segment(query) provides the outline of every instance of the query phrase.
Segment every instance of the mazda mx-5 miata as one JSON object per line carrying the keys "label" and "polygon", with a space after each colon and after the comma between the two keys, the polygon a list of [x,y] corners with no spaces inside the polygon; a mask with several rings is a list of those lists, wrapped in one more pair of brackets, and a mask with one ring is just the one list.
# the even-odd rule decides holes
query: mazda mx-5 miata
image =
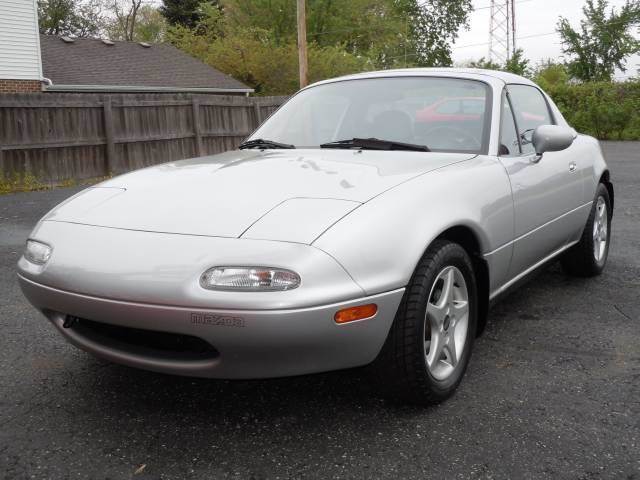
{"label": "mazda mx-5 miata", "polygon": [[550,98],[531,81],[511,74],[480,70],[412,69],[355,75],[319,82],[296,93],[234,152],[162,164],[113,178],[87,189],[52,209],[32,231],[19,264],[19,280],[25,295],[71,343],[103,359],[158,372],[216,378],[239,379],[297,375],[369,365],[386,391],[410,401],[426,403],[441,401],[454,391],[464,374],[476,336],[484,329],[490,303],[548,261],[559,257],[567,273],[583,276],[599,275],[607,259],[614,197],[610,174],[597,141],[572,130]]}

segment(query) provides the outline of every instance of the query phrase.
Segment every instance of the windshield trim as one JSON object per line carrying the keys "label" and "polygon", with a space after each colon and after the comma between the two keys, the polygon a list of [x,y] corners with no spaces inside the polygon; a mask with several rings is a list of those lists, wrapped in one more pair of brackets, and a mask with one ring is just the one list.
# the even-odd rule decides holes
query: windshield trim
{"label": "windshield trim", "polygon": [[[292,95],[275,110],[243,141],[250,141],[259,129],[287,104],[302,92],[334,83],[349,82],[355,82],[365,80],[396,78],[429,78],[449,80],[461,80],[480,83],[486,88],[485,108],[483,122],[485,122],[486,128],[484,128],[481,147],[478,151],[445,149],[430,148],[431,152],[444,153],[466,153],[476,155],[489,155],[489,149],[493,124],[492,126],[494,93],[492,84],[488,80],[473,78],[469,78],[462,75],[420,74],[399,75],[390,73],[389,75],[382,75],[378,76],[357,78],[349,77],[324,80],[319,83],[310,85],[299,90]],[[319,146],[297,146],[297,148],[305,149],[319,148]]]}

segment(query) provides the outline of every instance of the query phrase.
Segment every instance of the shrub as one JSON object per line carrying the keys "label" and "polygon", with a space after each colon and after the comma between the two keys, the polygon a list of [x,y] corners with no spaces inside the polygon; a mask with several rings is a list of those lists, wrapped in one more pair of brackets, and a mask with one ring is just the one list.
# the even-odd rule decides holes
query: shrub
{"label": "shrub", "polygon": [[624,140],[640,140],[640,80],[630,80],[625,82],[589,82],[577,84],[561,83],[542,85],[554,100],[569,123],[580,132],[591,135],[603,140],[613,139]]}

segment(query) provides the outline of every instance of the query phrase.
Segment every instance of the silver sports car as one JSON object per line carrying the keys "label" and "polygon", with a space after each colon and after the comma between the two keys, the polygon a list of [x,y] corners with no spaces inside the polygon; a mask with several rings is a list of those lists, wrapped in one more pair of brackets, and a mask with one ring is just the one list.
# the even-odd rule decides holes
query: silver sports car
{"label": "silver sports car", "polygon": [[583,276],[599,275],[607,261],[614,196],[609,172],[596,139],[575,133],[549,97],[528,79],[496,71],[445,69],[407,69],[349,76],[316,83],[293,96],[235,151],[155,166],[114,178],[87,189],[54,208],[34,227],[18,265],[20,283],[25,295],[71,343],[99,357],[135,367],[174,374],[235,379],[287,376],[369,365],[387,392],[413,402],[440,402],[456,389],[468,364],[475,337],[482,332],[490,303],[548,261],[559,257],[567,273]]}

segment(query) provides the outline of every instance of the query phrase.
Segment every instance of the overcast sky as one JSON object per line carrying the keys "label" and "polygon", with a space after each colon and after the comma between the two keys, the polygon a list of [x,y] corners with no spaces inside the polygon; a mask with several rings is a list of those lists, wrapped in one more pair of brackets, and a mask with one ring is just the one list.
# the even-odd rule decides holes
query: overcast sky
{"label": "overcast sky", "polygon": [[[517,39],[517,46],[523,49],[526,56],[534,66],[541,60],[547,58],[560,59],[562,54],[559,36],[555,32],[558,16],[565,16],[576,27],[582,17],[582,8],[585,0],[516,0],[515,10],[516,14],[516,31],[517,37],[527,37],[532,35],[545,34],[549,35]],[[490,10],[486,7],[490,6],[490,0],[473,0],[473,4],[476,10],[472,13],[469,31],[462,31],[454,47],[453,56],[456,63],[488,56],[488,35],[490,16]],[[635,56],[628,61],[626,74],[618,73],[617,78],[627,77],[637,75],[637,71],[640,66],[640,56]],[[609,6],[619,7],[625,4],[624,0],[609,0]]]}

